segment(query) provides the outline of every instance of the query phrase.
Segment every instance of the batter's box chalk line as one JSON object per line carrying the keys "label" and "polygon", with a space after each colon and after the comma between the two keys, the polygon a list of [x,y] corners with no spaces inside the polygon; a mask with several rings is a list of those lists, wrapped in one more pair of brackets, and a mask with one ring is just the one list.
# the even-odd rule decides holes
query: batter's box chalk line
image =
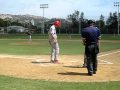
{"label": "batter's box chalk line", "polygon": [[111,62],[109,62],[105,60],[100,60],[99,59],[98,64],[114,64]]}
{"label": "batter's box chalk line", "polygon": [[[99,59],[98,64],[112,64],[114,63],[104,60],[100,60]],[[71,61],[69,62],[74,63],[81,62],[81,60],[78,61],[78,60],[74,61]]]}
{"label": "batter's box chalk line", "polygon": [[106,54],[100,55],[97,57],[102,57],[110,55],[116,53],[120,53],[120,51],[116,51],[114,52],[108,53]]}
{"label": "batter's box chalk line", "polygon": [[[101,55],[98,56],[98,58],[101,57],[109,56],[109,55],[117,53],[120,53],[119,49],[118,51],[113,52]],[[114,63],[104,60],[99,60],[98,63],[101,64],[112,64]]]}

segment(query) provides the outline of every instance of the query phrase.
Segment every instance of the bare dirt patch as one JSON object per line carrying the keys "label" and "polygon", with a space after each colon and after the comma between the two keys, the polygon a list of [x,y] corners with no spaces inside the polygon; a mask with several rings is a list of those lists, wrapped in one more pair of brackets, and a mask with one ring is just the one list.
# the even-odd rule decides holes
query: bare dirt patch
{"label": "bare dirt patch", "polygon": [[[98,68],[97,74],[96,74],[93,76],[92,77],[87,75],[87,70],[86,68],[82,68],[83,60],[83,56],[81,55],[61,55],[60,58],[60,62],[63,64],[53,64],[49,62],[49,55],[43,55],[25,56],[7,55],[0,55],[0,75],[4,75],[9,76],[22,78],[33,79],[40,79],[58,81],[75,82],[93,82],[110,81],[120,81],[120,52],[118,51],[111,51],[116,53],[109,54],[112,52],[101,53],[100,55],[106,54],[107,53],[108,55],[103,56],[99,57],[98,58],[99,63]],[[109,64],[110,63],[112,64]]]}

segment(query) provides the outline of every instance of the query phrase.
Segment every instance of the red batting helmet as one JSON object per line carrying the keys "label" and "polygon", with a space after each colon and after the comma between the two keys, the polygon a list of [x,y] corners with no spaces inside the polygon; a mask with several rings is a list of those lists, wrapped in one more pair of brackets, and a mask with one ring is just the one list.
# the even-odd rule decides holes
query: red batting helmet
{"label": "red batting helmet", "polygon": [[57,27],[59,27],[61,25],[60,21],[54,21],[54,25]]}

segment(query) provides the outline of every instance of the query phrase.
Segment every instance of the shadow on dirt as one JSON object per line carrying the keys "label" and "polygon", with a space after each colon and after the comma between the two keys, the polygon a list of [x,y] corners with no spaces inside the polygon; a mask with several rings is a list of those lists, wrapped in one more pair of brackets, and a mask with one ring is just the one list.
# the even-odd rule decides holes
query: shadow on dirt
{"label": "shadow on dirt", "polygon": [[39,61],[41,62],[34,61],[30,62],[35,64],[46,63],[52,63],[50,62],[45,62]]}
{"label": "shadow on dirt", "polygon": [[73,68],[85,68],[87,67],[79,66],[64,66],[62,67]]}
{"label": "shadow on dirt", "polygon": [[57,74],[66,75],[77,75],[84,76],[88,76],[88,74],[87,73],[83,73],[71,72],[66,72],[64,73],[59,73]]}

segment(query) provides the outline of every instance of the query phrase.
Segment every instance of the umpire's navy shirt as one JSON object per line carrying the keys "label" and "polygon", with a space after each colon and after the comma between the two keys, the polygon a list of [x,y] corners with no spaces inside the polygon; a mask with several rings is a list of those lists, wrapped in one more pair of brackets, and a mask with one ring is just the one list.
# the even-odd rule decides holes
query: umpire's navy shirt
{"label": "umpire's navy shirt", "polygon": [[84,28],[82,32],[82,38],[85,38],[86,40],[86,45],[91,45],[93,43],[97,43],[98,40],[100,35],[100,31],[97,27],[89,26],[91,27]]}

